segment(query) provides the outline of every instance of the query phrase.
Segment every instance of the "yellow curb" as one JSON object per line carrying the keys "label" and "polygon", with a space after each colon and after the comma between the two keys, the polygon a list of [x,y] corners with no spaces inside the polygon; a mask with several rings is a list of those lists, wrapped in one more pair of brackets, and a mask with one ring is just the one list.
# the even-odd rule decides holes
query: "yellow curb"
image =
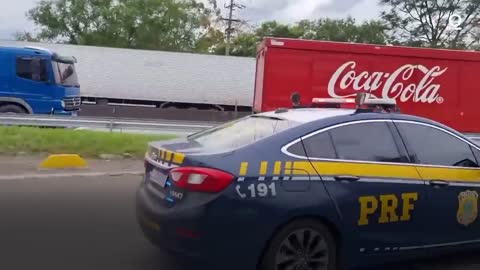
{"label": "yellow curb", "polygon": [[51,155],[44,160],[40,165],[40,168],[49,169],[55,169],[76,168],[86,168],[87,166],[87,162],[82,158],[78,155],[74,154],[62,154],[58,155]]}

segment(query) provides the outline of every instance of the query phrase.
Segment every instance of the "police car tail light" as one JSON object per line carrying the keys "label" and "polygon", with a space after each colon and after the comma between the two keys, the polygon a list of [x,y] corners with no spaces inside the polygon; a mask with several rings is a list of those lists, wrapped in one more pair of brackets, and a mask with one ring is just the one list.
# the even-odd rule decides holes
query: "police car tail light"
{"label": "police car tail light", "polygon": [[178,182],[181,178],[182,176],[182,172],[172,171],[170,173],[170,177],[174,182]]}
{"label": "police car tail light", "polygon": [[188,181],[187,179],[188,184],[199,185],[203,183],[208,176],[203,174],[190,174],[188,177]]}
{"label": "police car tail light", "polygon": [[189,190],[201,192],[213,192],[211,193],[219,192],[223,190],[230,185],[234,178],[234,176],[228,173],[218,170],[209,168],[189,167],[181,167],[179,168],[171,169],[170,176],[176,186],[182,188]]}

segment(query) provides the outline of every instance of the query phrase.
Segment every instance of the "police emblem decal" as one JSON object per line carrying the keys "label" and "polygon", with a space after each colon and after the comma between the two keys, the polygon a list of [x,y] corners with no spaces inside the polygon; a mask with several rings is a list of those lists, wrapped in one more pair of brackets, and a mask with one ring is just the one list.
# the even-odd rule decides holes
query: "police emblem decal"
{"label": "police emblem decal", "polygon": [[475,191],[467,190],[459,194],[458,199],[459,204],[457,214],[457,221],[461,224],[467,226],[474,222],[478,216],[478,200],[479,194]]}

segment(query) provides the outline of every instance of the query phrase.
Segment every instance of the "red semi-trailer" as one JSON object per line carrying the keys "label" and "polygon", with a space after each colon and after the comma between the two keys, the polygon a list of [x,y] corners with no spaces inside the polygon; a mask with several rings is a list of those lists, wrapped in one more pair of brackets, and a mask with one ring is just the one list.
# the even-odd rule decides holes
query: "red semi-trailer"
{"label": "red semi-trailer", "polygon": [[290,97],[295,91],[301,95],[302,104],[307,105],[311,104],[313,98],[336,98],[353,97],[359,92],[366,92],[377,98],[394,98],[402,112],[425,117],[441,122],[465,133],[480,133],[478,121],[480,117],[480,56],[478,52],[376,45],[275,38],[267,38],[258,46],[255,88],[253,107],[254,112],[273,110],[282,107],[292,107]]}

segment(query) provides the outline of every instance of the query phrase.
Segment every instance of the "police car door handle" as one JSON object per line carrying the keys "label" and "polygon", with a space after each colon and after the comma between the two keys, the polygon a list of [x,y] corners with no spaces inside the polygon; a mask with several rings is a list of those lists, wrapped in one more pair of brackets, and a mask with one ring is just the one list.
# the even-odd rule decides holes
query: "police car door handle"
{"label": "police car door handle", "polygon": [[450,183],[446,181],[440,180],[434,180],[430,181],[430,183],[432,186],[439,187],[446,187],[450,185]]}
{"label": "police car door handle", "polygon": [[338,175],[340,176],[336,176],[333,178],[337,181],[339,181],[354,182],[360,180],[360,178],[356,176],[350,175]]}

